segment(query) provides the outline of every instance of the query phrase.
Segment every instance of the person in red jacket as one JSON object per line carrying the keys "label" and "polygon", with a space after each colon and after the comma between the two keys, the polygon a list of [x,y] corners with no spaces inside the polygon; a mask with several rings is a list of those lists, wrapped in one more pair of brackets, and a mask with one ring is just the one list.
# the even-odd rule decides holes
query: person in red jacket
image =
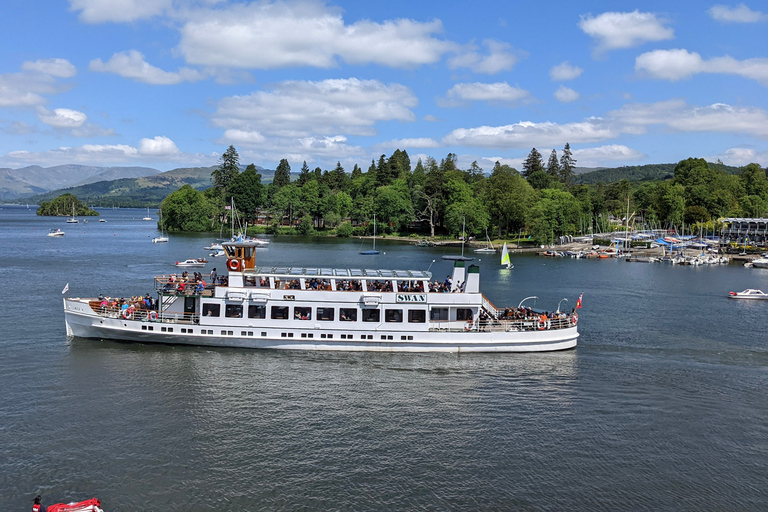
{"label": "person in red jacket", "polygon": [[33,512],[46,512],[46,507],[44,507],[41,503],[42,499],[41,495],[37,495],[34,499],[33,508]]}

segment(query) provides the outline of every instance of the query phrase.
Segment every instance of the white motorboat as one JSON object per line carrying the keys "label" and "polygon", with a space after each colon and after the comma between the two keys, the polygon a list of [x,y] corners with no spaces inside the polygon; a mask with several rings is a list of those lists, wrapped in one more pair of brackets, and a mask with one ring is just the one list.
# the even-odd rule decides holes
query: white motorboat
{"label": "white motorboat", "polygon": [[762,291],[758,289],[747,289],[741,292],[729,292],[729,298],[736,299],[749,299],[768,300],[768,295]]}
{"label": "white motorboat", "polygon": [[192,267],[201,268],[205,266],[208,262],[203,258],[198,258],[194,259],[189,259],[182,261],[177,261],[174,266],[181,267]]}
{"label": "white motorboat", "polygon": [[50,229],[47,235],[47,236],[52,237],[62,237],[66,234],[63,230],[56,228],[58,229]]}
{"label": "white motorboat", "polygon": [[64,298],[63,303],[67,335],[97,339],[112,339],[136,342],[227,347],[308,350],[406,352],[534,352],[570,349],[578,344],[577,313],[555,313],[546,315],[518,306],[497,309],[480,291],[480,267],[460,261],[454,263],[451,281],[452,293],[440,293],[428,270],[392,270],[256,266],[257,246],[251,242],[225,242],[227,274],[219,285],[213,285],[208,276],[194,283],[179,280],[174,273],[154,277],[158,308],[150,310],[138,303],[126,309],[111,307],[95,298]]}
{"label": "white motorboat", "polygon": [[751,266],[755,268],[768,268],[768,257],[761,256],[760,258],[755,259],[751,261]]}

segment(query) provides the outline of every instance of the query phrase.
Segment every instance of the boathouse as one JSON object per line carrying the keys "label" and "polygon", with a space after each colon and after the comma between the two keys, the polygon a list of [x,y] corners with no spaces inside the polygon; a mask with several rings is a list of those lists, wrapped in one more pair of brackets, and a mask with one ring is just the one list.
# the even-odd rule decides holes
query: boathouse
{"label": "boathouse", "polygon": [[768,236],[768,218],[724,218],[720,220],[724,223],[720,233],[720,245],[728,245],[732,243],[740,245],[747,243],[754,246],[765,247]]}

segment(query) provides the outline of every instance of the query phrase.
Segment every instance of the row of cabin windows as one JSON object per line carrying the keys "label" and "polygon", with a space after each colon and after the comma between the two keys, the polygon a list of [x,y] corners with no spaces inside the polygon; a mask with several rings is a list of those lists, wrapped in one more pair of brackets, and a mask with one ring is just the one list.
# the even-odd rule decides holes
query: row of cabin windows
{"label": "row of cabin windows", "polygon": [[270,283],[270,278],[262,276],[246,276],[243,284],[247,287],[269,288],[282,289],[331,290],[333,282],[337,291],[365,291],[392,292],[390,291],[421,293],[425,293],[425,281],[416,279],[396,279],[393,290],[393,279],[368,280],[336,278],[332,279],[320,277],[304,278],[303,288],[300,278],[287,279],[273,278],[274,286]]}
{"label": "row of cabin windows", "polygon": [[[291,306],[271,306],[269,310],[269,318],[277,320],[285,320],[290,319],[313,321],[313,307],[294,306],[291,317]],[[267,318],[267,305],[257,305],[225,304],[224,316],[228,318],[243,318],[245,312],[248,318],[259,319]],[[359,317],[363,322],[381,322],[381,309],[365,308],[361,310],[354,308],[339,308],[338,320],[342,321],[357,322]],[[316,307],[314,319],[318,321],[334,321],[336,317],[336,309],[331,307]],[[420,309],[408,309],[407,314],[407,322],[412,323],[426,323],[426,310]],[[384,322],[404,322],[403,309],[384,309]],[[430,309],[430,321],[447,321],[449,317],[449,309],[435,307]],[[203,316],[214,317],[221,317],[221,305],[216,303],[203,303]],[[461,321],[472,319],[472,308],[456,308],[456,320]]]}

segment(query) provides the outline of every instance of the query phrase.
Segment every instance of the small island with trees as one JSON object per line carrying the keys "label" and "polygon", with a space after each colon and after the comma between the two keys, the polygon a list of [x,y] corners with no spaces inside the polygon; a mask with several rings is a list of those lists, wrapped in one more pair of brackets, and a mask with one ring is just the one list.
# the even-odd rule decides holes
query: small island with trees
{"label": "small island with trees", "polygon": [[76,196],[68,193],[59,196],[51,201],[42,203],[39,207],[36,213],[41,216],[98,216],[101,214],[81,203]]}

